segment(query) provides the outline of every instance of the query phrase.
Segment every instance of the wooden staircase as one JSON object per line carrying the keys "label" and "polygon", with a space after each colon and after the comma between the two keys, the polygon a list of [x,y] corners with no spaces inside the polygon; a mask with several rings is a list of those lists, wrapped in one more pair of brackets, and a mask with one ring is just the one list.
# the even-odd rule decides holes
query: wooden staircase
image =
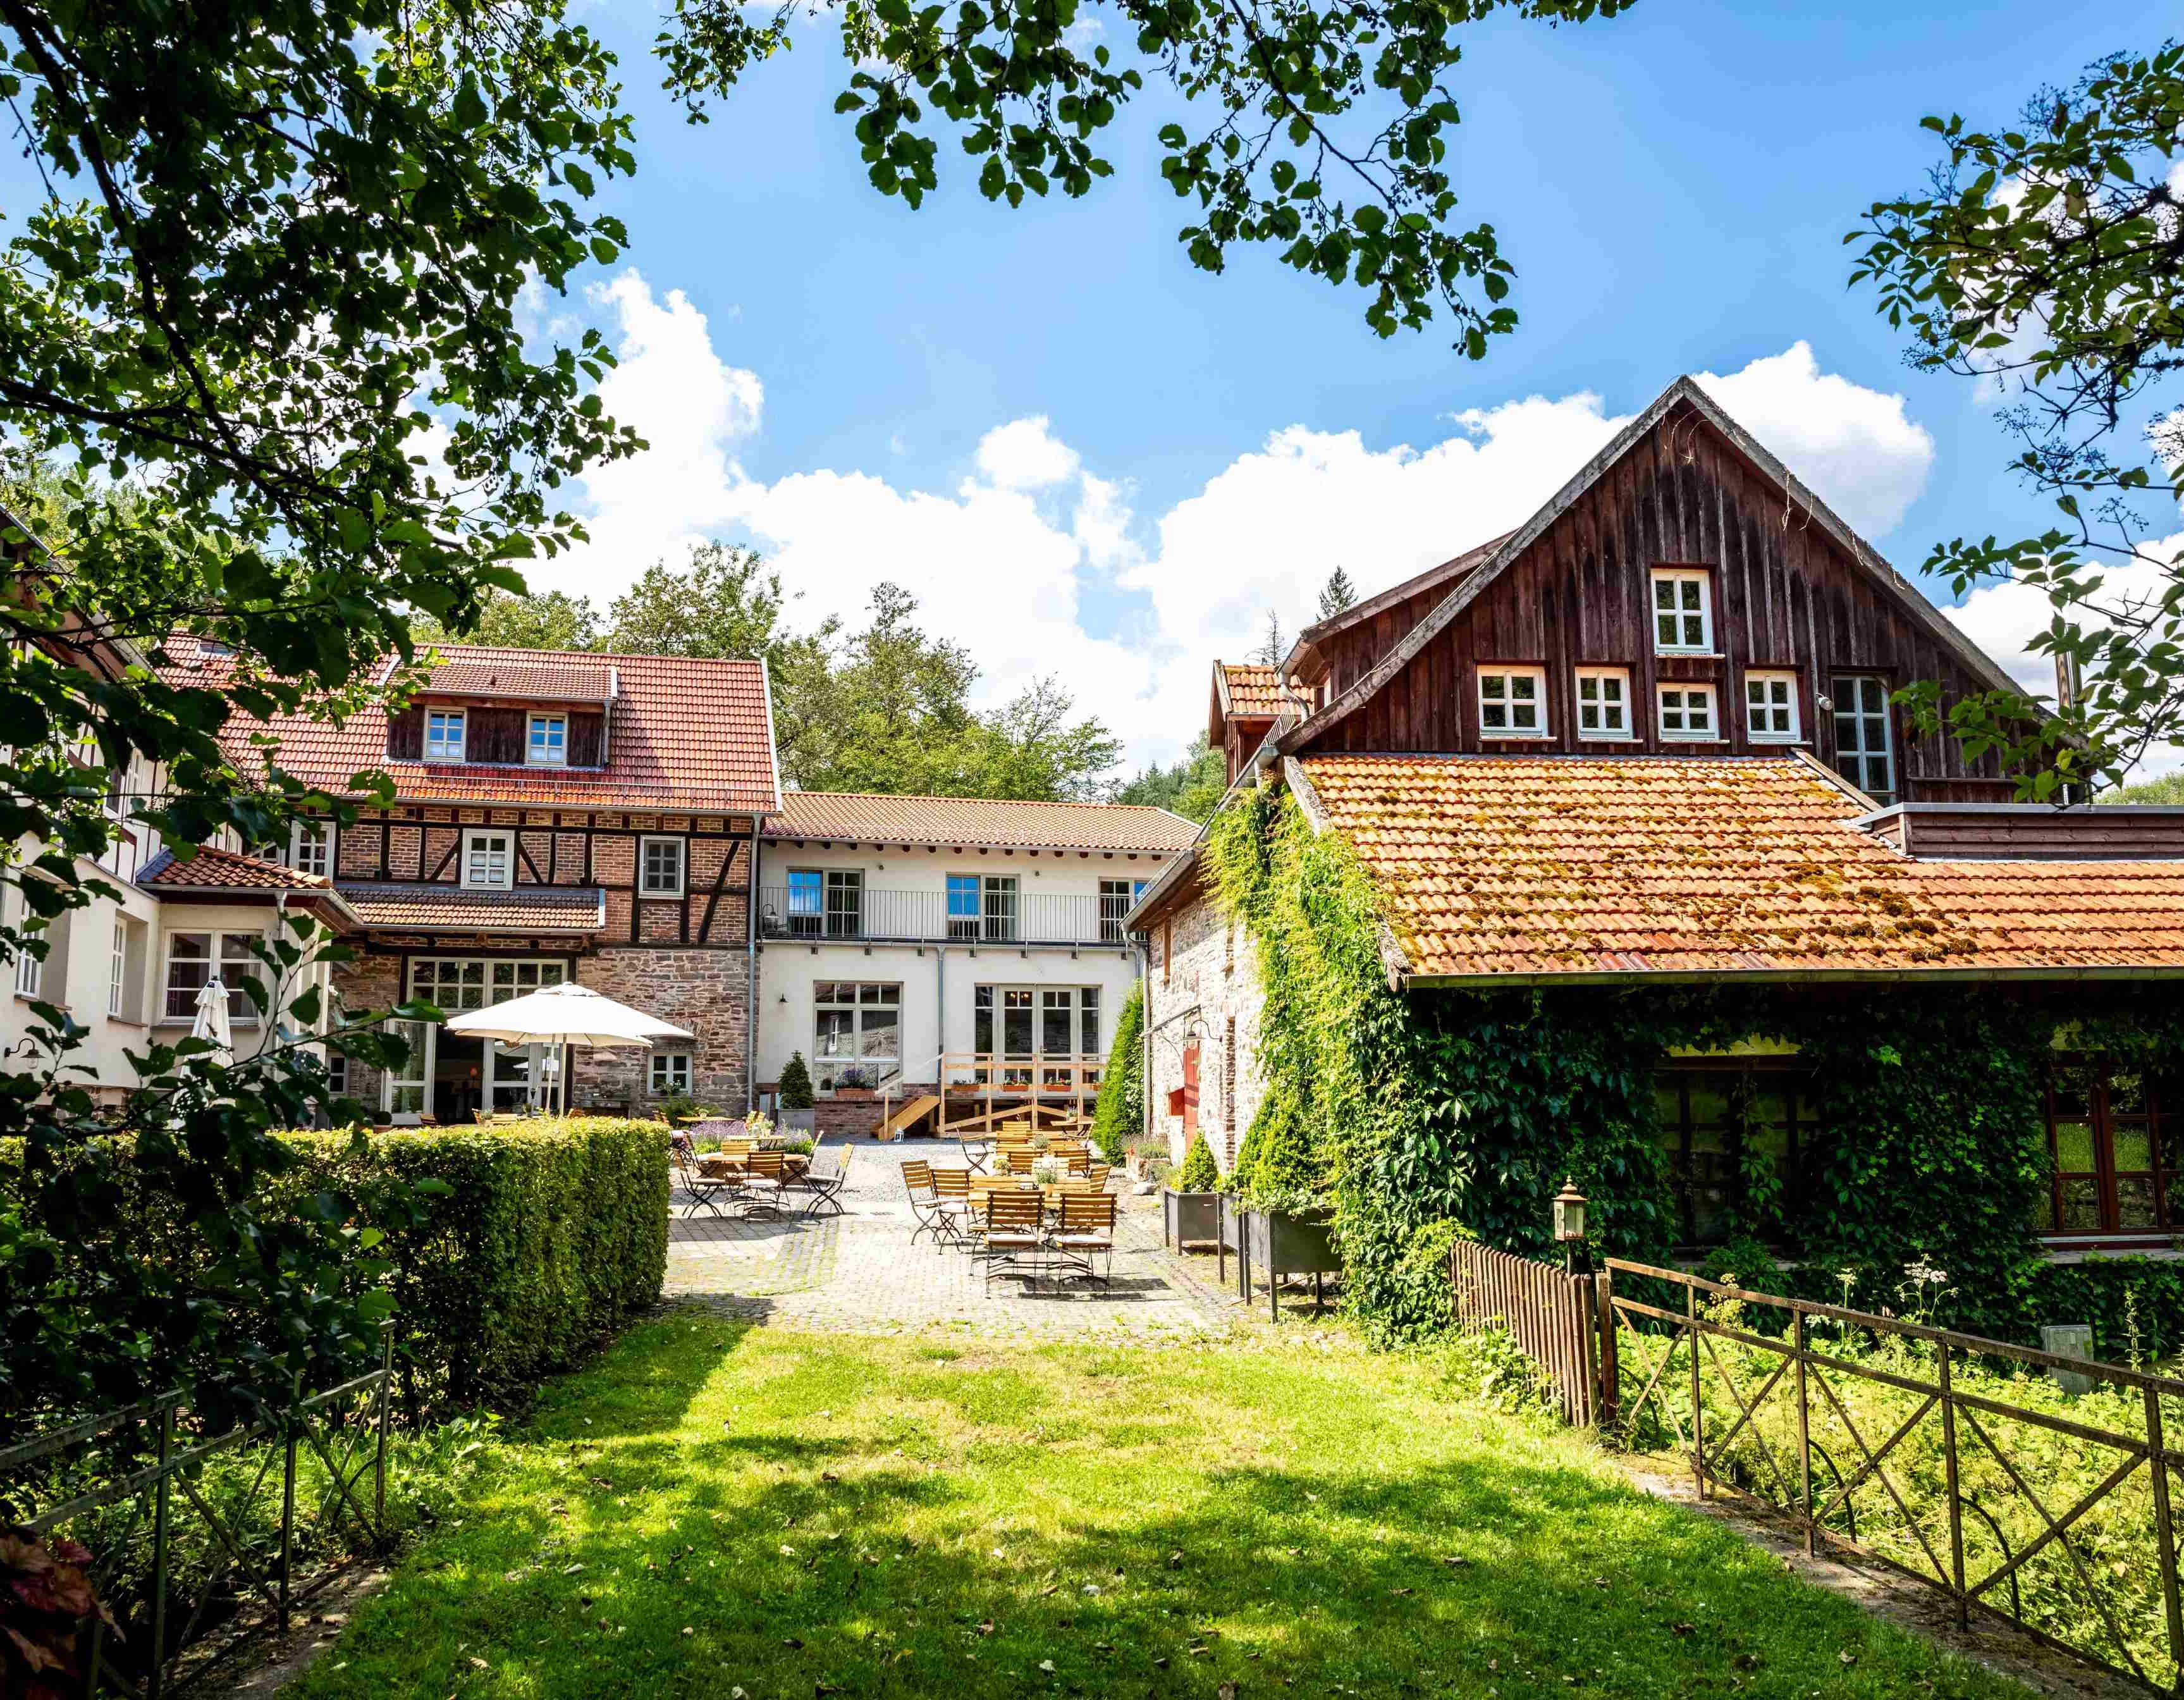
{"label": "wooden staircase", "polygon": [[884,1119],[878,1133],[878,1138],[883,1141],[899,1140],[917,1122],[940,1109],[940,1099],[936,1094],[926,1093],[910,1099],[903,1106]]}

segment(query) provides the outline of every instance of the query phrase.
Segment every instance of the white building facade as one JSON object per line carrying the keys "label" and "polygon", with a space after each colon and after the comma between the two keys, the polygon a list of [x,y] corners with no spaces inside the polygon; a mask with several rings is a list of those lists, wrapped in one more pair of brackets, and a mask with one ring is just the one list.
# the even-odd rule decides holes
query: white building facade
{"label": "white building facade", "polygon": [[819,1129],[845,1133],[944,1131],[1043,1103],[1052,1114],[1073,1114],[1095,1093],[1123,1006],[1143,971],[1122,917],[1196,833],[1195,823],[1164,811],[1136,806],[789,792],[762,831],[760,863],[757,1074],[761,1094],[774,1093],[792,1056],[803,1058],[815,1091]]}

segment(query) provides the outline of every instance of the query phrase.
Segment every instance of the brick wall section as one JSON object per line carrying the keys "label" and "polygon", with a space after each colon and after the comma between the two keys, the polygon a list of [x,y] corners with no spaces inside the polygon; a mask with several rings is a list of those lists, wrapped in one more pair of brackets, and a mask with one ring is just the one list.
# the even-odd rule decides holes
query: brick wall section
{"label": "brick wall section", "polygon": [[1183,1084],[1184,1048],[1193,1036],[1200,1045],[1198,1124],[1223,1171],[1232,1165],[1264,1093],[1256,1059],[1261,1003],[1256,947],[1241,922],[1232,924],[1207,895],[1171,911],[1166,928],[1156,922],[1152,930],[1156,959],[1166,937],[1173,939],[1173,961],[1151,966],[1147,1023],[1152,1036],[1147,1096],[1154,1132],[1166,1139],[1172,1158],[1179,1162],[1184,1153],[1182,1117],[1168,1113],[1168,1094]]}
{"label": "brick wall section", "polygon": [[[360,953],[356,961],[335,966],[332,974],[334,989],[343,1009],[354,1012],[387,1008],[400,1000],[400,959],[392,955]],[[361,1101],[368,1110],[376,1112],[382,1102],[381,1071],[353,1062],[350,1068],[349,1095]]]}
{"label": "brick wall section", "polygon": [[[622,946],[578,960],[575,978],[604,995],[694,1033],[693,1096],[740,1113],[745,1101],[745,1037],[749,1012],[747,956],[739,949],[660,950]],[[571,1103],[577,1106],[631,1103],[642,1113],[649,1105],[646,1051],[577,1051],[571,1085]]]}

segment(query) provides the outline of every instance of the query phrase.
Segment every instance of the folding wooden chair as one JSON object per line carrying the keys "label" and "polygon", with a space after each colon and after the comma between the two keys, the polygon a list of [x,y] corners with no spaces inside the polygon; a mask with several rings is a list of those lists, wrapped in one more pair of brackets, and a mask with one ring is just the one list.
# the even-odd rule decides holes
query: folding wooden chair
{"label": "folding wooden chair", "polygon": [[985,1280],[989,1292],[998,1265],[1005,1274],[1028,1277],[1035,1287],[1042,1272],[1043,1255],[1047,1242],[1044,1225],[1044,1201],[1039,1192],[1028,1190],[995,1190],[986,1195],[984,1243]]}
{"label": "folding wooden chair", "polygon": [[739,1177],[722,1173],[709,1173],[702,1165],[711,1159],[699,1159],[694,1155],[687,1141],[679,1140],[671,1144],[671,1154],[679,1184],[689,1200],[694,1211],[700,1207],[716,1217],[723,1215],[718,1199],[724,1194],[732,1199],[738,1190]]}
{"label": "folding wooden chair", "polygon": [[838,1215],[844,1212],[839,1196],[846,1184],[854,1149],[846,1144],[836,1146],[831,1167],[822,1167],[817,1151],[802,1173],[793,1178],[790,1184],[809,1194],[805,1213],[815,1216],[828,1212]]}
{"label": "folding wooden chair", "polygon": [[960,1243],[968,1239],[971,1210],[971,1172],[967,1168],[935,1167],[930,1172],[943,1219],[943,1234]]}
{"label": "folding wooden chair", "polygon": [[929,1232],[939,1240],[948,1233],[948,1223],[935,1186],[932,1166],[924,1159],[902,1162],[900,1167],[908,1200],[919,1224],[912,1237],[912,1245]]}
{"label": "folding wooden chair", "polygon": [[746,1217],[765,1213],[779,1217],[786,1177],[785,1155],[778,1151],[753,1151],[745,1157],[738,1197]]}
{"label": "folding wooden chair", "polygon": [[[1117,1199],[1106,1191],[1065,1191],[1060,1197],[1061,1225],[1050,1240],[1058,1262],[1076,1272],[1106,1286],[1111,1283]],[[1102,1260],[1099,1272],[1095,1274],[1095,1259]]]}
{"label": "folding wooden chair", "polygon": [[1029,1176],[1038,1154],[1028,1147],[1011,1150],[1006,1153],[1006,1171],[1012,1175]]}

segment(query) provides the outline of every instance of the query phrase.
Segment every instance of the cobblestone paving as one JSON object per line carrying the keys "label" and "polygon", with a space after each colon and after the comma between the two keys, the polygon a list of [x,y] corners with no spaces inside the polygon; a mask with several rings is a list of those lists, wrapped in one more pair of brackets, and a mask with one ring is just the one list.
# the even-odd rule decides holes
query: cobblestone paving
{"label": "cobblestone paving", "polygon": [[805,1217],[796,1198],[782,1220],[718,1218],[693,1207],[678,1188],[671,1202],[666,1292],[785,1328],[862,1333],[956,1332],[985,1338],[1113,1338],[1135,1342],[1202,1339],[1234,1327],[1240,1310],[1182,1259],[1165,1251],[1156,1200],[1125,1200],[1110,1284],[1044,1283],[1033,1291],[1021,1280],[996,1277],[989,1294],[983,1265],[962,1249],[936,1247],[930,1235],[911,1243],[917,1225],[902,1188],[899,1164],[910,1157],[944,1163],[962,1161],[959,1146],[922,1140],[902,1145],[857,1141],[842,1216]]}

